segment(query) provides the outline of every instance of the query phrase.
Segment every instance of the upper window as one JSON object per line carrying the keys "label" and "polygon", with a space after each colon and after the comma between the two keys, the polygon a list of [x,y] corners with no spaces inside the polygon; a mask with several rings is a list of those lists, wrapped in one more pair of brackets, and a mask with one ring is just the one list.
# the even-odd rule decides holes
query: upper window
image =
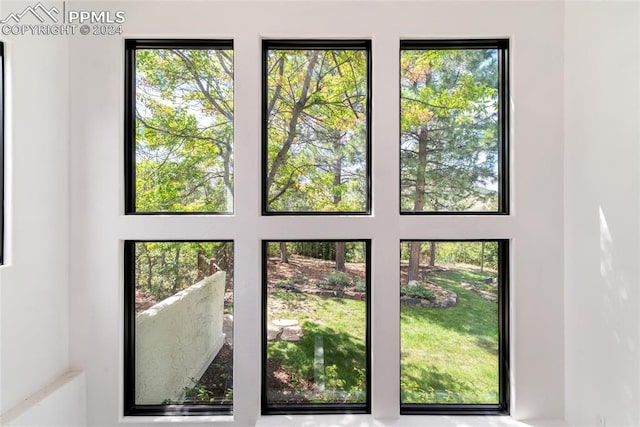
{"label": "upper window", "polygon": [[263,41],[263,214],[285,214],[337,213],[366,214],[370,211],[370,64],[369,58],[370,41],[277,41]]}
{"label": "upper window", "polygon": [[233,54],[231,41],[145,41],[127,40],[126,45],[127,52],[126,121],[126,213],[233,213]]}
{"label": "upper window", "polygon": [[468,40],[464,41],[401,41],[401,140],[400,167],[401,213],[445,213],[449,214],[472,213],[508,213],[507,124],[507,41]]}

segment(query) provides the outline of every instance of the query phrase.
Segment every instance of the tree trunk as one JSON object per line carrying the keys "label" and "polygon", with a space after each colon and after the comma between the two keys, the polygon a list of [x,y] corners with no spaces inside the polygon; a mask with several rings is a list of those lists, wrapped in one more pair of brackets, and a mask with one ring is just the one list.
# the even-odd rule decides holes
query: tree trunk
{"label": "tree trunk", "polygon": [[[267,191],[270,191],[278,171],[284,162],[289,151],[295,139],[297,126],[298,121],[307,102],[309,96],[308,92],[311,84],[312,76],[318,60],[319,52],[316,51],[311,54],[302,87],[300,97],[293,106],[291,117],[288,124],[287,136],[282,146],[275,157],[267,176]],[[279,193],[278,195],[270,198],[267,202],[271,203],[284,193]]]}
{"label": "tree trunk", "polygon": [[481,242],[481,247],[480,266],[480,273],[482,274],[484,270],[484,263],[485,245],[485,241]]}
{"label": "tree trunk", "polygon": [[180,253],[181,251],[179,245],[176,250],[176,253],[174,263],[174,280],[172,290],[172,294],[175,294],[178,290],[179,283],[180,279],[180,264],[179,266]]}
{"label": "tree trunk", "polygon": [[335,250],[336,270],[339,271],[345,271],[345,242],[335,242]]}
{"label": "tree trunk", "polygon": [[409,264],[407,278],[407,283],[419,280],[419,270],[420,258],[422,242],[415,241],[410,243],[410,247]]}
{"label": "tree trunk", "polygon": [[280,242],[280,251],[281,255],[280,257],[280,261],[284,263],[288,263],[289,262],[287,249],[286,244],[286,242]]}
{"label": "tree trunk", "polygon": [[[426,125],[421,128],[418,143],[418,165],[416,175],[416,189],[414,201],[414,212],[421,212],[424,210],[425,188],[425,172],[427,161],[427,139],[428,134]],[[407,279],[407,283],[413,280],[418,280],[421,245],[420,242],[412,242],[410,248],[409,263]]]}
{"label": "tree trunk", "polygon": [[429,258],[429,266],[434,268],[435,264],[436,254],[436,249],[437,245],[435,241],[430,241]]}

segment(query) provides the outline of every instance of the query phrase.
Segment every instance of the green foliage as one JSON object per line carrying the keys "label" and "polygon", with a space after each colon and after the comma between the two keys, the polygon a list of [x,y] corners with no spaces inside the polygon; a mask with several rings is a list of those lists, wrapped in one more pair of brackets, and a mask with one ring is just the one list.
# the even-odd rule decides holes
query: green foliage
{"label": "green foliage", "polygon": [[268,208],[273,211],[363,211],[366,207],[366,163],[367,53],[360,50],[273,50],[268,52],[267,62],[268,76],[268,130],[268,174],[267,178],[268,198]]}
{"label": "green foliage", "polygon": [[156,211],[161,212],[177,211],[182,212],[232,212],[233,198],[233,51],[222,49],[141,49],[136,52],[136,210],[140,212]]}
{"label": "green foliage", "polygon": [[323,287],[330,289],[341,289],[347,287],[351,285],[351,280],[348,274],[344,272],[338,271],[333,271],[319,284]]}
{"label": "green foliage", "polygon": [[289,278],[280,280],[276,282],[275,287],[278,288],[286,288],[297,285],[302,285],[307,283],[309,278],[305,277],[299,276],[294,276]]}
{"label": "green foliage", "polygon": [[[484,242],[484,252],[482,251],[483,242],[475,241],[453,242],[443,242],[437,242],[436,260],[435,261],[436,265],[446,265],[467,264],[479,267],[484,266],[484,269],[495,272],[498,267],[498,242],[492,241]],[[408,261],[410,256],[410,242],[401,242],[401,261]],[[428,242],[424,242],[421,246],[421,259],[424,260],[428,259],[429,253],[429,247]]]}
{"label": "green foliage", "polygon": [[493,210],[497,209],[498,103],[498,80],[497,51],[492,49],[470,49],[466,50],[404,50],[401,55],[401,204],[402,211],[440,211]]}
{"label": "green foliage", "polygon": [[[287,251],[291,254],[313,258],[326,260],[335,261],[336,257],[336,243],[331,241],[297,241],[293,242],[287,242]],[[366,258],[365,246],[364,242],[345,242],[345,258],[346,262],[355,263],[364,263]],[[280,251],[279,242],[269,242],[267,246],[268,256],[280,256]]]}
{"label": "green foliage", "polygon": [[193,378],[189,379],[195,384],[191,387],[184,387],[185,399],[187,401],[192,401],[209,402],[214,400],[213,393],[206,388],[202,383],[198,381]]}
{"label": "green foliage", "polygon": [[430,289],[418,284],[413,286],[409,285],[401,286],[400,289],[400,295],[405,296],[412,298],[421,299],[425,299],[431,301],[435,301],[435,293]]}
{"label": "green foliage", "polygon": [[[135,282],[136,290],[152,296],[157,300],[162,300],[194,284],[200,279],[209,275],[209,261],[214,260],[219,267],[226,271],[228,281],[233,278],[233,242],[137,242],[135,246]],[[202,258],[207,260],[203,265]]]}

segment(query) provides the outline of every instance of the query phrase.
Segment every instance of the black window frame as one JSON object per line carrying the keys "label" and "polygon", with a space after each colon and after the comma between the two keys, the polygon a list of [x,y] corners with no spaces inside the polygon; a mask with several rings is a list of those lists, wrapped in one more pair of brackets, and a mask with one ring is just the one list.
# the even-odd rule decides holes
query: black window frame
{"label": "black window frame", "polygon": [[[371,337],[371,239],[269,239],[262,240],[261,257],[262,261],[261,310],[261,394],[261,415],[312,415],[335,414],[371,414],[371,358],[372,354]],[[348,404],[303,404],[269,405],[267,397],[268,393],[267,386],[267,309],[268,287],[267,278],[268,244],[281,242],[343,242],[347,243],[360,242],[365,244],[366,272],[365,279],[366,293],[365,302],[366,324],[365,328],[366,334],[365,352],[366,376],[365,374],[366,388],[365,392],[366,400],[363,404],[352,403]]]}
{"label": "black window frame", "polygon": [[190,243],[195,242],[232,243],[235,255],[235,240],[223,239],[218,240],[210,239],[131,239],[124,241],[124,364],[123,398],[124,402],[124,416],[195,416],[218,415],[233,415],[233,403],[221,405],[202,404],[146,405],[135,403],[135,322],[136,318],[135,295],[136,284],[135,279],[135,243],[151,243],[155,242],[170,243]]}
{"label": "black window frame", "polygon": [[509,415],[510,411],[510,345],[509,340],[510,312],[509,308],[510,294],[509,272],[510,248],[510,239],[413,239],[401,239],[399,243],[409,242],[497,242],[498,246],[498,357],[499,382],[498,404],[440,404],[418,403],[403,403],[400,395],[400,415]]}
{"label": "black window frame", "polygon": [[[262,39],[262,67],[261,138],[261,204],[262,216],[284,216],[289,215],[312,216],[337,216],[341,215],[360,216],[370,216],[372,212],[372,89],[372,57],[371,40],[362,39]],[[268,168],[268,119],[267,115],[268,97],[268,54],[269,50],[364,50],[367,55],[367,99],[366,106],[367,110],[366,117],[366,152],[365,156],[366,162],[366,178],[367,192],[365,201],[366,205],[364,211],[332,211],[328,212],[316,211],[269,211],[267,182]]]}
{"label": "black window frame", "polygon": [[[510,207],[509,132],[510,127],[509,102],[509,39],[496,38],[498,39],[448,39],[416,40],[410,39],[400,40],[400,54],[405,50],[461,50],[484,49],[496,49],[498,53],[498,136],[498,209],[494,211],[403,211],[401,197],[399,197],[398,204],[400,215],[435,216],[449,215],[453,216],[468,215],[510,215]],[[402,95],[401,86],[398,94],[401,106]],[[400,143],[402,136],[402,130],[400,127],[398,140]],[[402,120],[402,110],[400,107],[399,112],[400,124]],[[398,174],[400,178],[402,165],[400,161]],[[401,195],[402,189],[400,184],[399,190]],[[400,69],[400,80],[403,73]],[[399,143],[398,149],[399,154],[401,148]]]}
{"label": "black window frame", "polygon": [[148,211],[140,212],[136,210],[136,50],[145,49],[198,49],[202,50],[219,49],[233,49],[234,44],[232,39],[217,39],[213,40],[203,39],[125,39],[125,58],[124,62],[125,66],[124,74],[125,84],[124,97],[125,101],[124,116],[124,181],[125,185],[124,198],[124,215],[178,215],[182,216],[193,215],[233,215],[235,210],[235,192],[233,203],[234,207],[233,211],[190,211],[186,212],[176,211]]}

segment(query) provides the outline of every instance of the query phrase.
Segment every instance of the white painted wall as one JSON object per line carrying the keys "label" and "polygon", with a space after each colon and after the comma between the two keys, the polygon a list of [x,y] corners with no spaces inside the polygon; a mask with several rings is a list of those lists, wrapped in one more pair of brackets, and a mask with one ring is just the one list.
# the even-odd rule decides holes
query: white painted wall
{"label": "white painted wall", "polygon": [[565,13],[565,303],[566,415],[569,422],[577,426],[594,426],[598,416],[605,416],[608,426],[640,426],[639,256],[639,185],[640,61],[639,4],[634,2],[567,2]]}
{"label": "white painted wall", "polygon": [[61,376],[23,401],[23,402],[6,413],[0,419],[0,425],[15,427],[86,427],[86,396],[85,377],[83,373],[71,371]]}
{"label": "white painted wall", "polygon": [[[355,238],[369,237],[369,222],[383,231],[373,243],[373,279],[380,283],[396,279],[394,233],[416,238],[495,237],[513,238],[512,357],[515,419],[566,417],[574,426],[594,426],[598,414],[606,417],[609,426],[640,425],[639,291],[639,173],[639,7],[634,3],[474,2],[330,3],[179,3],[167,2],[109,3],[109,7],[127,10],[127,37],[234,37],[236,49],[236,170],[245,176],[236,183],[236,218],[126,218],[122,216],[122,39],[118,37],[32,38],[5,36],[7,73],[7,265],[0,267],[0,413],[5,413],[59,376],[69,365],[86,370],[88,425],[119,425],[122,411],[122,238],[236,239],[236,338],[235,367],[235,418],[230,424],[251,426],[258,416],[259,340],[259,238],[278,238],[290,232],[309,238],[326,237],[329,221],[318,217],[312,228],[295,218],[259,218],[259,159],[253,154],[259,147],[260,37],[348,35],[373,38],[373,58],[396,58],[374,63],[374,166],[386,179],[374,181],[374,218],[356,218],[335,231],[347,231]],[[392,154],[397,136],[397,41],[399,37],[462,37],[466,36],[512,36],[513,85],[513,215],[503,222],[493,218],[439,218],[395,220],[397,155]],[[373,394],[377,417],[397,415],[398,354],[391,349],[399,342],[394,289],[378,285],[373,296],[374,369],[389,374],[374,382]],[[56,402],[54,414],[72,416],[81,403],[66,398]],[[467,426],[474,421],[449,419],[445,422]],[[138,418],[136,424],[151,422],[148,418]],[[0,12],[11,6],[2,2]]]}
{"label": "white painted wall", "polygon": [[136,404],[161,404],[167,399],[178,401],[184,397],[184,388],[194,386],[192,379],[199,380],[224,344],[223,323],[225,280],[226,272],[220,271],[158,303],[137,315],[135,321],[135,364]]}
{"label": "white painted wall", "polygon": [[[111,426],[123,422],[145,425],[149,418],[122,419],[122,239],[235,239],[234,426],[253,425],[259,416],[260,344],[260,239],[297,238],[375,237],[372,245],[373,401],[375,419],[393,419],[399,414],[399,304],[394,286],[384,286],[397,280],[398,238],[512,238],[512,329],[513,417],[520,419],[564,417],[563,186],[563,39],[564,7],[562,3],[442,2],[316,2],[182,2],[106,3],[108,8],[127,10],[126,37],[178,37],[233,38],[235,47],[235,126],[236,214],[231,217],[126,217],[122,215],[123,43],[122,37],[76,37],[71,40],[71,210],[71,336],[72,364],[87,371],[89,425]],[[513,180],[513,212],[510,217],[398,218],[398,42],[401,37],[508,37],[512,38]],[[260,39],[264,37],[356,37],[373,39],[373,121],[374,217],[349,218],[337,226],[334,218],[260,217]],[[105,7],[103,3],[91,3],[93,8]]]}
{"label": "white painted wall", "polygon": [[[6,220],[6,263],[0,269],[0,413],[4,413],[17,405],[30,395],[50,383],[69,368],[69,301],[68,294],[69,272],[69,135],[68,131],[69,75],[69,42],[65,37],[51,38],[11,37],[1,36],[5,43],[6,89]],[[3,2],[2,11],[7,11],[17,4]]]}

